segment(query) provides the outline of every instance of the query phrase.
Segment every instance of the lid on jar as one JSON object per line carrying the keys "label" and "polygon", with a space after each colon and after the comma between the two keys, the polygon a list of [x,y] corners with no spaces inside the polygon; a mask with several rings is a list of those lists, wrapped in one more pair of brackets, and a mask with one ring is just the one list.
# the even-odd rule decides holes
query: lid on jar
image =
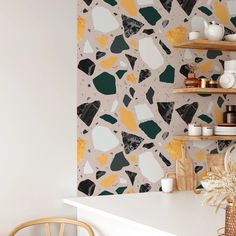
{"label": "lid on jar", "polygon": [[216,80],[211,79],[209,82],[209,84],[218,84],[218,81]]}

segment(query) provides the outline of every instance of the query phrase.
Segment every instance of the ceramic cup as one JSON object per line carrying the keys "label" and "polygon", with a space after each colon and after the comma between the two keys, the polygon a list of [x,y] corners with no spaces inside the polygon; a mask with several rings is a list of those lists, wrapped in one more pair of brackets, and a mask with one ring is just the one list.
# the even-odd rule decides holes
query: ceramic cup
{"label": "ceramic cup", "polygon": [[200,32],[196,31],[191,31],[193,32],[189,32],[189,40],[193,40],[201,38],[200,37]]}
{"label": "ceramic cup", "polygon": [[202,135],[205,136],[212,136],[213,134],[213,128],[210,126],[203,126],[202,129]]}
{"label": "ceramic cup", "polygon": [[162,178],[161,181],[162,191],[166,193],[171,193],[173,190],[173,178]]}
{"label": "ceramic cup", "polygon": [[191,136],[201,136],[202,134],[202,130],[201,125],[193,123],[191,124],[189,124],[188,127],[188,135]]}

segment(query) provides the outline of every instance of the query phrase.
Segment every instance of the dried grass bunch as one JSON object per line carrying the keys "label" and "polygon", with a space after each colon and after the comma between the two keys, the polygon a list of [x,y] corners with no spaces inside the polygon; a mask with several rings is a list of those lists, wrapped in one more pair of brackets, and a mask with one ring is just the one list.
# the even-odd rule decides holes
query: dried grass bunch
{"label": "dried grass bunch", "polygon": [[222,205],[230,205],[234,207],[235,209],[236,205],[236,172],[234,171],[222,171],[217,169],[215,172],[208,172],[208,173],[205,179],[206,180],[210,182],[210,189],[206,191],[204,203],[207,204],[211,204],[216,205],[216,213]]}

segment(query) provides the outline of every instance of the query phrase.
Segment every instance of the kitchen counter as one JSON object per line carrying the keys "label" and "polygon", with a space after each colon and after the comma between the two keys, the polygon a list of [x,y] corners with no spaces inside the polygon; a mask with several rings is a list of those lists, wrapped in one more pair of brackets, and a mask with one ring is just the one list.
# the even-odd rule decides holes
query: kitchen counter
{"label": "kitchen counter", "polygon": [[[131,194],[121,195],[114,195],[93,197],[73,198],[69,198],[64,200],[65,203],[77,208],[77,214],[78,218],[87,222],[94,228],[96,236],[148,236],[217,236],[217,229],[224,226],[224,210],[220,209],[216,215],[215,210],[212,206],[203,206],[202,203],[203,195],[197,195],[192,192],[178,192],[170,194],[156,192],[154,193]],[[85,235],[82,231],[78,231],[79,236]]]}

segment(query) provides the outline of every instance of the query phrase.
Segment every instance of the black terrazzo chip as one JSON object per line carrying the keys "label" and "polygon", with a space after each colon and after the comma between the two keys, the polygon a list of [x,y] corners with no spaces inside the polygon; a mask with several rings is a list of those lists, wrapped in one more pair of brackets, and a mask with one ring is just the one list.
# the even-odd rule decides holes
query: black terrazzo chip
{"label": "black terrazzo chip", "polygon": [[185,65],[182,65],[180,69],[180,73],[184,75],[186,78],[188,75],[189,72],[190,74],[190,68],[188,64],[183,64]]}
{"label": "black terrazzo chip", "polygon": [[234,33],[236,32],[226,27],[224,27],[225,29],[225,36],[232,34],[236,34]]}
{"label": "black terrazzo chip", "polygon": [[155,92],[152,87],[150,87],[147,92],[146,95],[146,97],[149,103],[152,104],[153,104],[153,97],[155,93]]}
{"label": "black terrazzo chip", "polygon": [[233,141],[227,140],[220,140],[216,143],[218,143],[218,147],[219,151],[222,151],[229,146],[232,142]]}
{"label": "black terrazzo chip", "polygon": [[144,25],[142,22],[136,20],[125,15],[122,15],[122,23],[124,27],[124,32],[126,37],[129,38],[129,37],[134,35],[137,34]]}
{"label": "black terrazzo chip", "polygon": [[94,192],[96,186],[94,182],[89,179],[87,179],[85,180],[80,182],[78,186],[78,190],[89,196],[92,196]]}
{"label": "black terrazzo chip", "polygon": [[88,58],[87,59],[81,60],[78,65],[78,69],[79,69],[85,73],[90,76],[93,75],[94,71],[96,66],[94,62]]}
{"label": "black terrazzo chip", "polygon": [[196,102],[195,102],[191,104],[186,104],[182,106],[177,109],[176,110],[180,116],[185,122],[187,124],[191,123],[194,115],[195,115],[196,112],[198,108],[199,104]]}
{"label": "black terrazzo chip", "polygon": [[96,174],[96,179],[98,179],[102,177],[102,176],[106,174],[106,172],[104,171],[97,171]]}
{"label": "black terrazzo chip", "polygon": [[131,96],[134,97],[135,91],[132,87],[129,89],[129,91]]}
{"label": "black terrazzo chip", "polygon": [[166,10],[167,11],[170,13],[172,6],[172,4],[173,0],[160,0],[161,3]]}
{"label": "black terrazzo chip", "polygon": [[137,149],[143,141],[144,140],[143,138],[136,135],[124,132],[122,132],[122,139],[124,146],[125,153],[128,154]]}
{"label": "black terrazzo chip", "polygon": [[160,39],[159,43],[160,45],[166,53],[168,55],[172,54],[171,53],[171,51]]}
{"label": "black terrazzo chip", "polygon": [[199,63],[203,61],[203,58],[197,57],[195,59],[196,64],[197,63]]}
{"label": "black terrazzo chip", "polygon": [[197,1],[198,0],[177,0],[182,8],[186,13],[188,15],[190,15],[192,11],[192,10],[195,5]]}
{"label": "black terrazzo chip", "polygon": [[151,76],[151,71],[148,69],[143,69],[145,70],[141,70],[139,76],[139,83],[140,83],[145,80],[149,77]]}
{"label": "black terrazzo chip", "polygon": [[97,60],[101,58],[107,54],[104,52],[98,51],[96,54],[96,58]]}
{"label": "black terrazzo chip", "polygon": [[164,121],[168,124],[170,124],[171,123],[172,115],[174,107],[175,102],[159,102],[157,103],[158,109],[158,110]]}
{"label": "black terrazzo chip", "polygon": [[162,136],[163,140],[164,140],[169,136],[169,132],[164,132]]}
{"label": "black terrazzo chip", "polygon": [[143,183],[140,187],[139,191],[140,193],[145,192],[149,192],[151,189],[151,185],[148,183],[144,184]]}
{"label": "black terrazzo chip", "polygon": [[101,104],[100,101],[95,101],[91,103],[87,103],[81,104],[81,105],[77,107],[77,114],[80,119],[88,126],[90,126],[96,114],[99,109]]}
{"label": "black terrazzo chip", "polygon": [[142,146],[147,149],[152,149],[150,148],[154,147],[154,143],[147,143]]}
{"label": "black terrazzo chip", "polygon": [[130,64],[132,69],[134,69],[134,68],[137,58],[133,56],[126,54],[125,55],[127,58]]}
{"label": "black terrazzo chip", "polygon": [[144,33],[148,35],[150,35],[154,33],[154,30],[152,29],[144,29],[143,32]]}
{"label": "black terrazzo chip", "polygon": [[131,102],[131,98],[126,94],[123,99],[123,102],[126,107],[128,107],[130,102]]}
{"label": "black terrazzo chip", "polygon": [[162,23],[163,28],[164,28],[169,24],[169,20],[163,20]]}
{"label": "black terrazzo chip", "polygon": [[195,173],[196,173],[200,172],[203,168],[203,166],[196,166],[195,169]]}
{"label": "black terrazzo chip", "polygon": [[166,165],[167,167],[171,166],[171,162],[161,153],[160,152],[159,156]]}
{"label": "black terrazzo chip", "polygon": [[85,3],[89,6],[90,6],[93,0],[84,0]]}
{"label": "black terrazzo chip", "polygon": [[132,185],[134,184],[135,179],[137,175],[137,173],[129,171],[125,171],[125,172],[128,176],[130,180]]}

